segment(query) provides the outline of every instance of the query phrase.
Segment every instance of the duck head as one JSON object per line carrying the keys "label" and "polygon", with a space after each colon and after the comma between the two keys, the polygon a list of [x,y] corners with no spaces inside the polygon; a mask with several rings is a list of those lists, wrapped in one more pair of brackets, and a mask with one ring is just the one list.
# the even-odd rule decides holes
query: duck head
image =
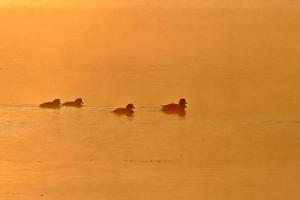
{"label": "duck head", "polygon": [[80,105],[84,104],[83,100],[81,98],[77,98],[75,101],[75,103],[80,104]]}
{"label": "duck head", "polygon": [[187,104],[186,100],[183,98],[182,97],[179,101],[179,107],[184,108],[186,108],[186,104]]}
{"label": "duck head", "polygon": [[53,102],[54,104],[58,104],[59,106],[60,102],[61,104],[60,99],[54,99]]}
{"label": "duck head", "polygon": [[126,108],[132,110],[130,109],[134,109],[135,108],[133,104],[131,104],[131,103],[127,105]]}

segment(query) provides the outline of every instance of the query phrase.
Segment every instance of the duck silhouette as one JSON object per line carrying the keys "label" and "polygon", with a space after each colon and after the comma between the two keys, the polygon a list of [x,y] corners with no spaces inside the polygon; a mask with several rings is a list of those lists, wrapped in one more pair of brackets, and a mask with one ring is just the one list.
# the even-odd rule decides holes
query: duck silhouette
{"label": "duck silhouette", "polygon": [[162,109],[161,111],[165,112],[163,113],[172,114],[177,114],[181,116],[184,116],[186,113],[185,109],[186,107],[187,102],[186,101],[184,98],[182,98],[180,99],[178,104],[173,103],[165,105],[162,105]]}
{"label": "duck silhouette", "polygon": [[135,108],[133,104],[131,104],[131,103],[127,105],[126,108],[118,108],[112,111],[114,113],[120,115],[132,116],[134,112],[133,109]]}
{"label": "duck silhouette", "polygon": [[84,103],[82,99],[80,98],[78,98],[74,101],[72,101],[66,102],[62,104],[63,106],[72,107],[82,107],[82,106]]}
{"label": "duck silhouette", "polygon": [[61,104],[60,99],[56,99],[51,102],[47,102],[40,104],[40,107],[43,108],[52,108],[56,109],[60,108]]}

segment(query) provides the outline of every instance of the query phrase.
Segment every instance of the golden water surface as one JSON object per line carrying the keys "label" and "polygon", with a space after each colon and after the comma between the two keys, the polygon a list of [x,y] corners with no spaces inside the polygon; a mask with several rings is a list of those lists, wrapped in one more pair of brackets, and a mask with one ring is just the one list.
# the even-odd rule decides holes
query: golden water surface
{"label": "golden water surface", "polygon": [[[33,200],[37,199],[70,200],[165,200],[169,199],[204,200],[295,200],[300,199],[299,187],[300,183],[300,116],[300,56],[300,15],[296,7],[273,7],[229,8],[223,5],[219,7],[171,6],[160,6],[157,2],[148,6],[143,5],[112,7],[107,6],[89,7],[29,7],[0,7],[0,200]],[[59,98],[63,101],[72,100],[78,97],[82,97],[86,104],[82,109],[64,108],[57,110],[40,109],[37,104]],[[159,111],[159,105],[178,101],[182,97],[186,97],[188,104],[186,117],[166,115]],[[133,118],[115,116],[110,111],[114,108],[128,104],[133,102],[137,108]]]}

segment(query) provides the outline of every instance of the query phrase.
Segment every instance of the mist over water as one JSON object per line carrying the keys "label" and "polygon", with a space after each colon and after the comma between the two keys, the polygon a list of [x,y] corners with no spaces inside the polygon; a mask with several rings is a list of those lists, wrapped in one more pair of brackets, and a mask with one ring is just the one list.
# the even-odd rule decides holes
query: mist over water
{"label": "mist over water", "polygon": [[197,10],[141,10],[86,10],[45,9],[5,10],[1,11],[1,50],[0,59],[1,71],[0,75],[1,103],[10,104],[37,104],[48,99],[61,98],[66,100],[83,97],[89,105],[118,105],[128,101],[134,101],[138,104],[152,106],[186,97],[195,106],[204,111],[235,113],[261,112],[266,115],[270,113],[283,114],[295,114],[299,108],[299,83],[298,78],[299,62],[298,29],[299,15],[295,12],[267,10]]}
{"label": "mist over water", "polygon": [[[148,9],[103,8],[65,9],[51,8],[1,9],[0,16],[0,175],[0,199],[105,199],[214,199],[243,200],[286,199],[298,199],[300,194],[297,190],[299,183],[299,99],[300,95],[299,68],[299,14],[295,10],[265,9],[174,9]],[[57,110],[39,109],[38,104],[58,98],[65,102],[79,97],[83,98],[86,106],[82,108],[64,108]],[[180,97],[187,98],[187,116],[167,115],[159,111],[161,104],[177,103]],[[110,111],[117,107],[123,107],[133,102],[137,110],[133,118],[115,116]]]}

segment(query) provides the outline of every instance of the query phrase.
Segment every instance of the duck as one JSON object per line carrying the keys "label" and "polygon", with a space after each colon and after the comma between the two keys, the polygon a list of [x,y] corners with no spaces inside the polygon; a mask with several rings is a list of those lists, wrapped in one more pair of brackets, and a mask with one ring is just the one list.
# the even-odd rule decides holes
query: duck
{"label": "duck", "polygon": [[186,111],[185,112],[187,102],[186,101],[184,98],[182,98],[180,99],[178,104],[174,103],[169,104],[165,105],[162,105],[162,110],[160,110],[168,114],[178,114],[182,116],[185,115]]}
{"label": "duck", "polygon": [[114,113],[120,115],[132,116],[134,112],[133,108],[134,109],[135,109],[134,105],[132,103],[128,104],[125,108],[118,108],[112,111]]}
{"label": "duck", "polygon": [[40,107],[43,108],[56,108],[54,109],[60,108],[61,104],[60,99],[55,99],[51,102],[47,102],[40,104]]}
{"label": "duck", "polygon": [[82,106],[84,103],[82,99],[80,98],[78,98],[74,101],[72,101],[66,102],[62,104],[63,106],[72,107],[82,107]]}

